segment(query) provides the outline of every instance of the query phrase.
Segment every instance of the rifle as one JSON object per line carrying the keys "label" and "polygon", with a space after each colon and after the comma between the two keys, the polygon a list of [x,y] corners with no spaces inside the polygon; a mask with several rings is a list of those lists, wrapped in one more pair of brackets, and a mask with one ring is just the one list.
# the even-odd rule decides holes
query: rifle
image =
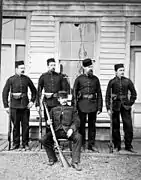
{"label": "rifle", "polygon": [[113,111],[112,106],[113,101],[112,92],[112,87],[111,90],[110,95],[111,93],[110,100],[110,112],[111,110],[110,119],[110,135],[109,133],[110,137],[110,141],[108,145],[109,149],[109,152],[112,153],[113,153],[114,146],[112,140],[112,115]]}
{"label": "rifle", "polygon": [[[40,102],[39,109],[39,140],[41,140],[42,136],[42,113],[41,104]],[[41,144],[41,150],[42,148],[42,142]],[[41,103],[41,100],[40,101]]]}
{"label": "rifle", "polygon": [[[51,123],[50,128],[52,133],[53,139],[56,145],[56,147],[58,151],[61,162],[63,167],[67,168],[71,166],[70,165],[69,163],[63,154],[60,148],[55,134],[52,124]],[[50,116],[47,108],[45,102],[43,102],[44,107],[48,118],[48,120],[50,120]]]}
{"label": "rifle", "polygon": [[10,152],[11,146],[11,133],[12,129],[11,118],[11,97],[10,95],[9,108],[9,116],[8,121],[9,119],[8,126],[8,149]]}

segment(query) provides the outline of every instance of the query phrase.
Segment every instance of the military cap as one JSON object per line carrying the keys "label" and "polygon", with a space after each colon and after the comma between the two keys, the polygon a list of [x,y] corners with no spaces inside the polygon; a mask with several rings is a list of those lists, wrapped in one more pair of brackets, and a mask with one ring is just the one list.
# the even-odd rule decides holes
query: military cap
{"label": "military cap", "polygon": [[116,64],[115,63],[114,68],[116,72],[119,68],[124,68],[124,64],[120,63],[121,64]]}
{"label": "military cap", "polygon": [[67,92],[65,91],[59,91],[58,94],[58,98],[67,98],[68,96]]}
{"label": "military cap", "polygon": [[[89,58],[85,59],[84,58],[82,65],[85,67],[92,65],[92,60]],[[95,63],[95,60],[94,61]]]}
{"label": "military cap", "polygon": [[15,65],[16,69],[19,65],[24,65],[24,61],[15,61]]}
{"label": "military cap", "polygon": [[55,59],[54,58],[51,58],[47,59],[47,64],[48,66],[50,62],[55,62]]}

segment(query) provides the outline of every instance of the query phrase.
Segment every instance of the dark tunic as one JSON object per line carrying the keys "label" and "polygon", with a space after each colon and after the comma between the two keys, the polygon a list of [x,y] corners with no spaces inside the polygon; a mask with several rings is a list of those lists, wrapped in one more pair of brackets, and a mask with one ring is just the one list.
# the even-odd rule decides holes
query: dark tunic
{"label": "dark tunic", "polygon": [[[99,79],[94,75],[93,75],[90,77],[86,76],[88,75],[83,74],[83,75],[78,76],[75,81],[73,89],[73,102],[76,106],[76,102],[78,107],[78,108],[80,111],[88,113],[93,112],[100,111],[101,113],[103,104],[101,89]],[[87,98],[85,97],[90,96]]]}
{"label": "dark tunic", "polygon": [[46,94],[47,93],[53,93],[52,97],[47,99],[48,98],[44,98],[44,101],[46,101],[48,106],[53,107],[57,106],[59,104],[57,99],[57,95],[58,91],[64,90],[65,88],[63,84],[63,77],[59,74],[55,72],[47,72],[43,74],[42,74],[39,79],[38,85],[38,89],[37,98],[36,107],[39,106],[40,102],[40,98],[42,93],[43,87]]}
{"label": "dark tunic", "polygon": [[51,119],[53,120],[54,130],[56,131],[60,129],[63,129],[66,133],[68,130],[69,129],[73,129],[73,133],[74,132],[80,127],[80,121],[77,113],[72,106],[58,106],[54,108],[53,108],[50,113],[51,115]]}
{"label": "dark tunic", "polygon": [[134,87],[134,85],[131,80],[125,77],[120,78],[116,77],[109,81],[106,93],[106,106],[108,111],[110,108],[110,99],[112,94],[113,105],[112,103],[113,109],[113,110],[118,111],[120,111],[121,104],[127,110],[131,108],[131,107],[134,103],[137,97],[137,95],[136,91]]}
{"label": "dark tunic", "polygon": [[[34,102],[36,98],[36,89],[33,83],[30,79],[30,78],[24,75],[18,76],[20,75],[15,75],[11,77],[7,80],[7,81],[4,87],[2,94],[4,107],[6,108],[9,107],[8,102],[8,98],[10,90],[11,92],[11,108],[15,108],[22,109],[26,108],[29,102],[28,93],[28,87],[30,88],[31,92],[31,97],[30,101]],[[21,98],[17,99],[16,100],[12,94],[13,93],[22,93],[22,94]]]}

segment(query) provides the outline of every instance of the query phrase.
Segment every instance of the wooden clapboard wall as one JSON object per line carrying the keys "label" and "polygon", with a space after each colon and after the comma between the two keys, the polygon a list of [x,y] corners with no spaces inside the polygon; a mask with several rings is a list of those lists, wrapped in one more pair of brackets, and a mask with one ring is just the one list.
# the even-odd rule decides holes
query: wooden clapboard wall
{"label": "wooden clapboard wall", "polygon": [[[20,0],[19,1],[9,0],[3,0],[3,10],[8,13],[8,12],[12,12],[12,14],[19,12],[19,13],[24,12],[29,13],[31,16],[29,38],[29,49],[28,51],[29,55],[28,62],[30,67],[29,70],[29,74],[37,88],[37,83],[38,79],[42,72],[46,72],[46,59],[49,57],[56,57],[57,51],[57,42],[58,36],[57,29],[57,25],[59,18],[66,17],[79,18],[84,17],[92,19],[93,18],[99,18],[99,27],[98,31],[99,41],[97,60],[99,63],[99,76],[102,88],[103,98],[104,105],[103,112],[98,118],[100,120],[109,120],[106,110],[105,105],[105,97],[106,89],[109,79],[114,78],[114,70],[113,66],[117,63],[128,63],[128,59],[129,55],[127,54],[129,46],[128,31],[128,23],[127,25],[128,18],[137,17],[141,17],[141,3],[136,4],[136,3],[99,3],[83,1],[84,2],[70,1],[59,1],[55,2],[55,1],[28,0],[24,1]],[[34,107],[31,113],[31,118],[37,117],[37,113]],[[127,68],[129,66],[126,64]]]}
{"label": "wooden clapboard wall", "polygon": [[[46,60],[51,57],[54,57],[55,47],[55,21],[53,17],[49,16],[43,15],[40,13],[32,12],[31,18],[30,31],[30,53],[29,51],[30,57],[31,67],[29,71],[29,75],[30,77],[33,81],[36,87],[37,87],[38,83],[38,80],[41,74],[47,71],[47,69]],[[31,113],[31,119],[35,120],[37,116],[38,118],[38,114],[35,107],[33,107]]]}

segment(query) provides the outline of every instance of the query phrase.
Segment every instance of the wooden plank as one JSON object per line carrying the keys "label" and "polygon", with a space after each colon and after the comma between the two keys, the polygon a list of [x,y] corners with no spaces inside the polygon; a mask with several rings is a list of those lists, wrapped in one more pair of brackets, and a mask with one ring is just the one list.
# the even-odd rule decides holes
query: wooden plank
{"label": "wooden plank", "polygon": [[30,38],[30,42],[47,42],[45,41],[50,42],[54,42],[55,40],[55,36],[54,35],[52,36],[42,36],[44,37],[40,36],[31,36]]}
{"label": "wooden plank", "polygon": [[[115,53],[117,52],[113,53],[100,53],[100,57],[103,58],[109,58],[109,57],[114,59],[116,56],[117,59],[121,59],[125,58],[125,54]],[[115,50],[116,52],[116,49]]]}
{"label": "wooden plank", "polygon": [[31,19],[31,26],[42,26],[44,27],[53,26],[51,27],[55,26],[55,22],[53,21],[47,20],[49,21],[42,20],[42,18],[38,19],[40,20],[35,20]]}
{"label": "wooden plank", "polygon": [[111,23],[111,27],[101,27],[101,32],[112,32],[117,33],[115,32],[121,33],[126,31],[125,27],[119,27],[121,26],[117,27],[113,27]]}
{"label": "wooden plank", "polygon": [[[115,57],[114,59],[110,57],[108,58],[102,57],[104,58],[100,58],[100,63],[112,64],[116,64],[119,63],[119,59]],[[120,63],[124,63],[124,58],[122,59],[120,59]]]}
{"label": "wooden plank", "polygon": [[38,31],[42,33],[43,32],[54,32],[55,30],[55,26],[41,26],[43,25],[38,26],[34,26],[32,25],[30,29],[32,33],[33,32],[38,32]]}
{"label": "wooden plank", "polygon": [[[0,152],[2,151],[9,150],[7,149],[8,147],[8,141],[6,140],[4,140],[2,144],[0,146]],[[11,144],[12,146],[12,141]]]}
{"label": "wooden plank", "polygon": [[106,21],[101,21],[101,27],[112,27],[110,26],[115,27],[119,27],[117,28],[121,27],[125,27],[126,25],[126,23],[120,20],[121,21],[113,21],[111,22],[109,18],[109,21],[104,22]]}
{"label": "wooden plank", "polygon": [[55,32],[41,32],[43,33],[37,32],[32,32],[31,31],[30,36],[39,37],[52,37],[53,36],[54,37],[55,36]]}
{"label": "wooden plank", "polygon": [[54,52],[54,48],[50,47],[47,48],[43,47],[34,47],[36,48],[32,47],[31,46],[30,52],[33,53],[53,53]]}
{"label": "wooden plank", "polygon": [[109,48],[111,49],[106,48],[102,48],[100,52],[102,54],[126,54],[125,49],[124,48],[120,49],[121,48],[117,49],[113,49]]}
{"label": "wooden plank", "polygon": [[113,37],[103,37],[100,39],[100,43],[114,43],[125,44],[126,42],[127,41],[123,38],[115,37],[111,38]]}
{"label": "wooden plank", "polygon": [[125,48],[125,44],[121,44],[115,43],[117,44],[112,43],[114,44],[110,43],[104,43],[106,44],[103,43],[101,44],[100,45],[101,48],[111,49],[115,49],[116,52],[116,49],[120,49]]}
{"label": "wooden plank", "polygon": [[114,38],[115,36],[115,40],[117,38],[125,38],[126,37],[126,33],[122,32],[117,33],[119,32],[101,32],[101,38],[106,37],[111,37],[109,38],[113,37]]}
{"label": "wooden plank", "polygon": [[31,42],[30,45],[31,49],[33,47],[44,47],[49,48],[47,47],[51,48],[54,48],[55,44],[54,42]]}

